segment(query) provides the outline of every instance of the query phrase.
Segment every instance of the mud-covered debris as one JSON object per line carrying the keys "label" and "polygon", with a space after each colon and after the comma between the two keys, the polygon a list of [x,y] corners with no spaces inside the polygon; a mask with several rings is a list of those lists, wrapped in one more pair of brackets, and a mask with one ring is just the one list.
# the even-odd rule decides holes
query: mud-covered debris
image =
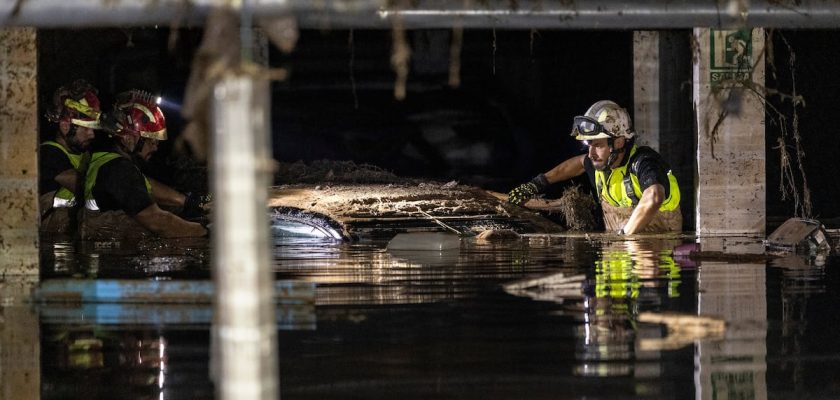
{"label": "mud-covered debris", "polygon": [[798,218],[791,218],[787,220],[768,237],[765,243],[768,253],[776,255],[782,255],[788,253],[813,254],[824,253],[829,253],[832,247],[824,226],[818,220]]}
{"label": "mud-covered debris", "polygon": [[569,276],[562,273],[553,273],[547,275],[536,277],[532,277],[504,284],[503,287],[506,291],[510,291],[539,288],[543,289],[564,288],[571,284],[576,287],[579,287],[581,282],[586,278],[582,275],[575,275]]}
{"label": "mud-covered debris", "polygon": [[357,164],[352,161],[317,160],[308,164],[301,161],[290,163],[278,163],[278,168],[274,178],[275,184],[318,183],[332,183],[336,184],[345,183],[412,183],[414,179],[400,177],[379,167],[368,164]]}
{"label": "mud-covered debris", "polygon": [[[553,220],[560,219],[559,223],[563,225],[566,229],[573,231],[594,231],[599,230],[599,225],[600,217],[596,217],[598,209],[595,199],[578,186],[574,186],[566,189],[560,199],[553,199],[533,198],[529,200],[524,204],[524,208],[530,210],[537,211],[544,215],[550,215],[560,217]],[[507,202],[509,195],[502,193],[488,191],[489,194],[500,200]]]}
{"label": "mud-covered debris", "polygon": [[581,274],[569,276],[562,273],[553,273],[548,275],[527,278],[502,285],[502,287],[507,293],[517,296],[530,298],[534,300],[562,303],[568,299],[578,299],[582,297],[582,285],[586,275]]}
{"label": "mud-covered debris", "polygon": [[565,219],[568,229],[574,231],[591,231],[597,229],[595,214],[597,208],[594,198],[584,191],[578,186],[574,186],[564,190],[562,195],[557,203],[559,210]]}
{"label": "mud-covered debris", "polygon": [[661,313],[645,312],[638,315],[638,322],[663,324],[668,328],[668,335],[664,338],[640,339],[639,348],[646,351],[669,350],[675,350],[692,344],[698,340],[720,340],[724,338],[726,327],[726,322],[717,316],[670,313]]}
{"label": "mud-covered debris", "polygon": [[561,226],[530,211],[503,203],[482,189],[461,185],[451,189],[441,189],[441,183],[430,182],[422,187],[414,183],[400,184],[336,184],[316,190],[314,184],[299,184],[278,186],[269,189],[269,207],[288,207],[322,214],[336,220],[351,236],[382,235],[405,231],[452,231],[467,236],[490,229],[510,229],[520,233],[550,233],[563,231]]}
{"label": "mud-covered debris", "polygon": [[453,180],[453,181],[448,182],[441,187],[444,189],[450,189],[455,187],[458,185],[458,181]]}
{"label": "mud-covered debris", "polygon": [[478,234],[476,237],[477,240],[488,241],[493,241],[512,240],[519,239],[520,235],[514,231],[509,229],[488,229]]}

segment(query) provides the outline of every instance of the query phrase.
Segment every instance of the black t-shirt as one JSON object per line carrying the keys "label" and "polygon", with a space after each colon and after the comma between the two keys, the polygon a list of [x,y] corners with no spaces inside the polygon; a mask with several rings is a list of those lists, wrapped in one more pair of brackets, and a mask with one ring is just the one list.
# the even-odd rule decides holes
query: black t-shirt
{"label": "black t-shirt", "polygon": [[637,159],[632,167],[634,174],[637,176],[642,192],[649,187],[657,183],[662,185],[664,189],[664,197],[667,199],[670,195],[670,182],[667,174],[670,169],[658,153],[651,149],[647,148],[653,154],[649,156],[645,156]]}
{"label": "black t-shirt", "polygon": [[[638,146],[635,155],[629,159],[625,159],[625,165],[629,162],[628,170],[638,178],[642,193],[649,187],[657,183],[661,184],[664,188],[665,192],[665,198],[668,198],[670,194],[670,182],[667,175],[670,168],[658,153],[654,150],[646,146]],[[595,180],[595,169],[590,158],[585,156],[584,161],[584,167],[594,188],[596,187]]]}
{"label": "black t-shirt", "polygon": [[129,159],[121,157],[106,163],[99,168],[95,184],[92,191],[98,207],[102,211],[122,210],[132,217],[154,203],[146,188],[144,178],[137,166]]}
{"label": "black t-shirt", "polygon": [[59,174],[69,169],[73,169],[74,167],[65,153],[59,149],[52,145],[41,145],[39,149],[39,196],[49,192],[57,190],[61,187],[55,179]]}

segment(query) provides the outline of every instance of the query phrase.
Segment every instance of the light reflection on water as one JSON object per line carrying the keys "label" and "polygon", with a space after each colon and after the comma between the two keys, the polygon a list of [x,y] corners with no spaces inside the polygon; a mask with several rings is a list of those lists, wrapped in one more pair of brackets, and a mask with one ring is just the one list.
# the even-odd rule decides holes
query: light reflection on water
{"label": "light reflection on water", "polygon": [[[345,243],[316,239],[282,238],[275,243],[272,266],[278,278],[317,282],[314,324],[278,331],[282,398],[584,398],[748,398],[835,397],[840,391],[834,372],[840,369],[836,309],[840,304],[836,258],[817,261],[794,257],[756,264],[695,261],[675,254],[674,249],[696,241],[692,238],[611,241],[599,237],[529,236],[519,240],[486,243],[466,238],[458,251],[391,251],[383,241]],[[107,325],[42,323],[42,376],[43,398],[213,398],[212,384],[208,379],[209,340],[208,325]],[[141,256],[132,248],[83,247],[57,242],[51,249],[52,276],[209,279],[210,273],[206,245],[187,243],[148,245]],[[661,325],[637,322],[641,312],[718,315],[728,321],[723,338],[678,337]],[[583,276],[571,286],[522,295],[510,294],[501,287],[508,282],[551,275]],[[139,337],[166,344],[144,350],[129,344]],[[148,363],[137,362],[138,352],[162,352]],[[117,387],[103,382],[122,382]]]}

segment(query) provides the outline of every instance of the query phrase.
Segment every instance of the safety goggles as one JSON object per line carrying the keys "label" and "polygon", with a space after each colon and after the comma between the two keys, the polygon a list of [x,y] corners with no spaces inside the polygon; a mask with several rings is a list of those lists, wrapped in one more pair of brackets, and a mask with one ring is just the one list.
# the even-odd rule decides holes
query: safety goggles
{"label": "safety goggles", "polygon": [[67,108],[76,111],[83,116],[88,118],[70,118],[70,122],[75,125],[93,129],[99,129],[100,125],[99,121],[100,113],[99,111],[81,102],[67,98],[64,103]]}
{"label": "safety goggles", "polygon": [[585,116],[576,116],[573,123],[573,127],[571,135],[575,137],[578,140],[591,140],[605,138],[615,138],[619,137],[607,130],[603,125],[593,118]]}

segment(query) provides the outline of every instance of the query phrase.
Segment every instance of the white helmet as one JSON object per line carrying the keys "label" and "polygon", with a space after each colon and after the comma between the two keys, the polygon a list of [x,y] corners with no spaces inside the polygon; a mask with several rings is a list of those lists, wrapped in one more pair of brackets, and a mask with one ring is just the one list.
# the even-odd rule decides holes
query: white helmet
{"label": "white helmet", "polygon": [[635,134],[631,128],[631,120],[627,111],[614,102],[609,100],[602,100],[595,103],[588,109],[584,115],[575,117],[571,135],[578,140],[591,140],[604,138],[613,139],[620,137],[624,137],[628,139],[632,138]]}

